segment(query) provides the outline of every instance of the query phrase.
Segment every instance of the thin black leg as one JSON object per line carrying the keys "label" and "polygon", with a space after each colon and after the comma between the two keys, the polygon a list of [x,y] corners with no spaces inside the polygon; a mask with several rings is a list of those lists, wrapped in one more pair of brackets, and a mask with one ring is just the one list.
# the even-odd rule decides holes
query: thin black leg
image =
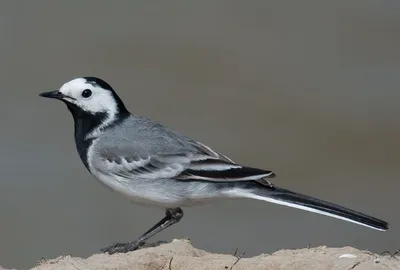
{"label": "thin black leg", "polygon": [[101,251],[107,253],[111,254],[118,253],[124,253],[138,249],[140,245],[142,245],[145,241],[163,230],[180,221],[183,216],[183,212],[181,208],[175,208],[171,209],[166,209],[165,217],[156,224],[137,239],[130,243],[118,243],[108,247],[101,249]]}

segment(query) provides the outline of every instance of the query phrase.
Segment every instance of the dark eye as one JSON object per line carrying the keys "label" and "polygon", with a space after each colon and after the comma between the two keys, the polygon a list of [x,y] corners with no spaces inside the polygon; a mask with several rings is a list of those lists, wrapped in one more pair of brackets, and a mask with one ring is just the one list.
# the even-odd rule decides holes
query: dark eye
{"label": "dark eye", "polygon": [[90,89],[86,89],[81,93],[83,94],[81,94],[83,98],[90,98],[88,97],[92,96],[92,91]]}

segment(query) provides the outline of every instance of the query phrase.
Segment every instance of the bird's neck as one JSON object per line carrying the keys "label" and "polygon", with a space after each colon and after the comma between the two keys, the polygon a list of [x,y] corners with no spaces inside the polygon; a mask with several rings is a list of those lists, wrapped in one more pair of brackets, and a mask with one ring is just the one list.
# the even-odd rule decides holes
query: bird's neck
{"label": "bird's neck", "polygon": [[67,105],[68,108],[73,116],[75,129],[74,133],[76,145],[78,153],[86,167],[88,168],[87,152],[92,143],[99,135],[103,131],[124,120],[128,116],[125,113],[121,114],[119,113],[115,115],[111,116],[105,112],[101,112],[94,114],[83,110],[74,105]]}

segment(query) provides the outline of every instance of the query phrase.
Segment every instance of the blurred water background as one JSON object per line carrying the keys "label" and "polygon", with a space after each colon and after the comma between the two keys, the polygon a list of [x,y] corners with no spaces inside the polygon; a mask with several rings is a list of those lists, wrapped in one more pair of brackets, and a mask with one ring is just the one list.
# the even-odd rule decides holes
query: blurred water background
{"label": "blurred water background", "polygon": [[131,241],[163,217],[163,210],[135,205],[100,185],[84,168],[75,150],[72,118],[63,104],[38,98],[38,92],[53,90],[72,78],[84,76],[98,76],[109,82],[118,92],[132,112],[149,117],[209,145],[240,163],[272,170],[277,174],[274,184],[344,205],[389,221],[392,229],[383,233],[327,217],[262,202],[246,200],[221,202],[185,209],[185,216],[181,222],[152,239],[157,240],[190,237],[196,247],[215,252],[233,253],[236,247],[248,256],[273,252],[279,249],[303,248],[308,245],[353,246],[378,252],[399,249],[400,243],[399,189],[400,185],[399,158],[400,70],[400,1],[99,1],[16,1],[0,1],[0,74],[1,84],[0,115],[1,119],[0,166],[2,177],[0,181],[0,264],[6,267],[28,268],[42,257],[51,258],[61,255],[88,256],[114,241]]}

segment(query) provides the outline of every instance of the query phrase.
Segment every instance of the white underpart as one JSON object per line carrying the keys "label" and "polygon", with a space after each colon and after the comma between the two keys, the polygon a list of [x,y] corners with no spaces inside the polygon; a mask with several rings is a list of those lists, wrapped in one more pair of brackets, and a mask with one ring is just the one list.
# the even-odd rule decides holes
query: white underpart
{"label": "white underpart", "polygon": [[315,213],[331,217],[339,219],[353,223],[370,228],[380,231],[386,231],[381,229],[361,223],[341,216],[336,215],[309,207],[276,199],[257,195],[245,190],[241,189],[235,189],[230,191],[226,192],[228,194],[232,197],[244,198],[248,198],[260,200],[270,202],[276,204],[285,206],[299,209]]}
{"label": "white underpart", "polygon": [[[64,99],[71,103],[72,103],[79,107],[83,110],[93,114],[100,113],[106,113],[107,117],[106,118],[101,125],[89,134],[88,134],[87,138],[94,137],[98,136],[102,128],[106,127],[108,125],[114,121],[118,112],[118,106],[111,92],[98,86],[94,86],[86,81],[84,78],[77,78],[66,83],[58,90],[66,96]],[[93,93],[90,98],[85,98],[81,96],[82,92],[86,89],[90,89]]]}

